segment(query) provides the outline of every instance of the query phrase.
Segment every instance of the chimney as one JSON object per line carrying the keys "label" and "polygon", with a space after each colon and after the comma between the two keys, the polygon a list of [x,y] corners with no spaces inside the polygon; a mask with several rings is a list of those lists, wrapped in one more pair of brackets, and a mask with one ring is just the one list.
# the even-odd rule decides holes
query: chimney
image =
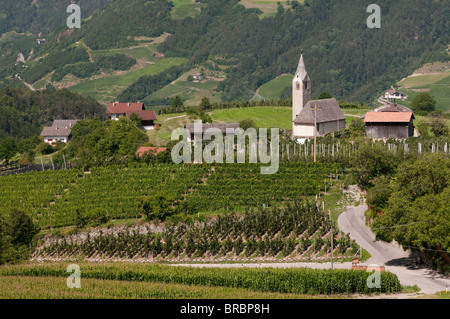
{"label": "chimney", "polygon": [[56,126],[55,129],[56,131],[58,128],[58,126]]}
{"label": "chimney", "polygon": [[130,106],[130,103],[128,101],[127,106]]}

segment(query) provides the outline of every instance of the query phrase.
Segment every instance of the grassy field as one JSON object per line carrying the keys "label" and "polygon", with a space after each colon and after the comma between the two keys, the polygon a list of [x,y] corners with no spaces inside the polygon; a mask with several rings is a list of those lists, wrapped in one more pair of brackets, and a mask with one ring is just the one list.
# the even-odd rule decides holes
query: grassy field
{"label": "grassy field", "polygon": [[257,127],[266,128],[270,128],[291,129],[292,123],[291,125],[292,109],[289,107],[248,107],[250,108],[228,109],[214,110],[216,111],[211,112],[211,117],[214,122],[239,122],[244,119],[252,119]]}
{"label": "grassy field", "polygon": [[146,67],[128,72],[122,75],[111,76],[88,81],[82,82],[69,88],[72,91],[85,96],[90,96],[96,99],[102,104],[106,104],[114,99],[117,95],[142,76],[147,75],[152,75],[157,74],[173,66],[185,63],[186,59],[182,58],[166,58]]}
{"label": "grassy field", "polygon": [[[276,14],[277,10],[277,3],[280,2],[282,3],[285,9],[291,6],[286,5],[288,0],[273,1],[275,0],[242,0],[238,3],[248,8],[257,8],[264,12],[260,16],[260,18],[263,18],[267,16],[273,16]],[[300,3],[303,3],[303,0],[299,0]]]}
{"label": "grassy field", "polygon": [[206,4],[200,3],[196,3],[195,0],[174,0],[172,1],[174,6],[171,11],[171,14],[172,18],[177,19],[183,19],[187,17],[194,17],[201,13],[201,8],[206,6]]}
{"label": "grassy field", "polygon": [[217,81],[210,80],[199,82],[190,82],[181,79],[187,74],[183,74],[180,78],[159,90],[150,95],[146,97],[145,101],[150,101],[154,99],[165,98],[172,98],[176,96],[180,96],[184,104],[191,106],[195,106],[200,104],[203,97],[207,97],[212,102],[221,102],[220,94],[216,93],[213,91],[217,86],[219,82]]}
{"label": "grassy field", "polygon": [[[244,119],[253,119],[257,127],[266,128],[292,129],[291,118],[292,107],[251,107],[247,108],[239,108],[214,110],[208,113],[214,123],[233,122],[239,122]],[[164,145],[170,140],[171,134],[174,129],[182,127],[187,123],[193,123],[194,119],[186,115],[186,113],[177,113],[173,114],[168,114],[158,115],[158,122],[161,126],[156,130],[152,130],[147,132],[151,143],[158,146]],[[347,114],[346,127],[357,117],[351,115],[359,116],[366,113],[369,109],[343,109],[343,113]]]}
{"label": "grassy field", "polygon": [[403,104],[409,107],[413,99],[422,91],[426,91],[433,95],[437,101],[436,108],[445,111],[450,111],[450,70],[448,70],[440,73],[420,75],[415,76],[404,79],[397,84],[402,88],[399,89],[408,95],[408,101],[399,101],[400,104]]}
{"label": "grassy field", "polygon": [[283,75],[272,80],[266,83],[259,88],[258,95],[253,98],[256,99],[277,99],[281,97],[281,95],[285,89],[292,86],[292,81],[293,75]]}
{"label": "grassy field", "polygon": [[[267,128],[278,127],[284,129],[290,129],[291,107],[251,107],[249,108],[240,108],[215,110],[207,113],[211,116],[214,123],[233,122],[240,122],[241,120],[249,118],[255,121],[256,126],[263,128]],[[173,114],[158,115],[158,122],[161,126],[156,130],[152,130],[147,132],[151,142],[155,145],[164,145],[170,140],[171,134],[174,129],[182,127],[187,123],[193,123],[194,119],[186,115],[186,113],[177,113]]]}

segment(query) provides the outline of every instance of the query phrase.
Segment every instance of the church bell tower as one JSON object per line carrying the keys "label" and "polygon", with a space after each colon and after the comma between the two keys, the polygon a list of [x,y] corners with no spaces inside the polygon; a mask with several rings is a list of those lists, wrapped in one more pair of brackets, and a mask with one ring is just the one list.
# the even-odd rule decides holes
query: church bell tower
{"label": "church bell tower", "polygon": [[306,104],[311,98],[311,82],[306,70],[303,58],[302,51],[301,54],[297,69],[292,82],[292,104],[293,102],[292,111],[292,120],[294,120],[298,114],[302,111],[303,108]]}

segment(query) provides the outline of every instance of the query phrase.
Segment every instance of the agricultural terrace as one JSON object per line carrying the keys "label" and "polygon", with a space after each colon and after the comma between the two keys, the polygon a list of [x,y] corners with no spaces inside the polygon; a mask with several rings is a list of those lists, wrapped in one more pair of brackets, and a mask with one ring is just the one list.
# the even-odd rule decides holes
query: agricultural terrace
{"label": "agricultural terrace", "polygon": [[[213,297],[217,288],[244,289],[249,292],[286,294],[287,298],[291,294],[321,294],[325,295],[359,293],[369,294],[378,292],[385,293],[392,293],[400,291],[401,287],[397,276],[388,272],[381,272],[381,288],[368,288],[367,279],[372,273],[362,270],[344,270],[308,269],[304,268],[294,269],[283,269],[267,268],[259,269],[243,268],[213,269],[176,267],[161,265],[153,265],[110,263],[92,264],[84,263],[79,265],[82,271],[83,280],[98,279],[110,281],[115,280],[122,282],[143,283],[161,283],[170,284],[167,294],[161,293],[151,297],[161,298],[173,296],[170,292],[170,285],[174,284],[189,285],[192,294],[188,297],[199,297],[196,292],[199,287],[209,288]],[[0,268],[0,280],[4,281],[11,276],[15,278],[32,278],[37,282],[42,278],[59,278],[63,281],[56,290],[64,289],[68,264],[58,263],[56,264],[31,264],[11,266],[4,266]],[[71,295],[66,291],[58,297],[67,297]],[[95,288],[91,286],[90,294],[98,293]],[[124,287],[119,283],[114,283],[118,287]],[[141,293],[139,297],[147,297]],[[2,291],[1,295],[6,294]]]}
{"label": "agricultural terrace", "polygon": [[18,209],[30,214],[42,229],[75,225],[80,215],[86,222],[102,220],[141,218],[139,204],[143,196],[149,196],[159,193],[163,193],[171,205],[177,208],[186,204],[190,207],[195,207],[188,212],[194,214],[201,213],[206,215],[220,211],[233,212],[241,212],[248,208],[276,206],[303,196],[315,195],[324,188],[331,173],[335,174],[342,171],[340,164],[316,163],[280,163],[279,174],[262,176],[259,172],[259,165],[243,164],[233,164],[221,166],[160,164],[154,165],[141,164],[125,168],[111,166],[107,167],[94,167],[88,173],[78,170],[35,172],[0,177],[0,193],[10,195],[1,201],[0,210],[5,211]]}

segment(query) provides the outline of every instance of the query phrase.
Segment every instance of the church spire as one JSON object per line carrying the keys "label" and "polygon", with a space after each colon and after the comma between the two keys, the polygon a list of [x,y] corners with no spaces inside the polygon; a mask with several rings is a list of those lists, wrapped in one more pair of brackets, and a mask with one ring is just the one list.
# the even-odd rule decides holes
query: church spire
{"label": "church spire", "polygon": [[296,78],[297,76],[303,81],[304,81],[307,75],[307,73],[304,62],[303,57],[302,51],[301,49],[301,54],[297,69],[295,75]]}

